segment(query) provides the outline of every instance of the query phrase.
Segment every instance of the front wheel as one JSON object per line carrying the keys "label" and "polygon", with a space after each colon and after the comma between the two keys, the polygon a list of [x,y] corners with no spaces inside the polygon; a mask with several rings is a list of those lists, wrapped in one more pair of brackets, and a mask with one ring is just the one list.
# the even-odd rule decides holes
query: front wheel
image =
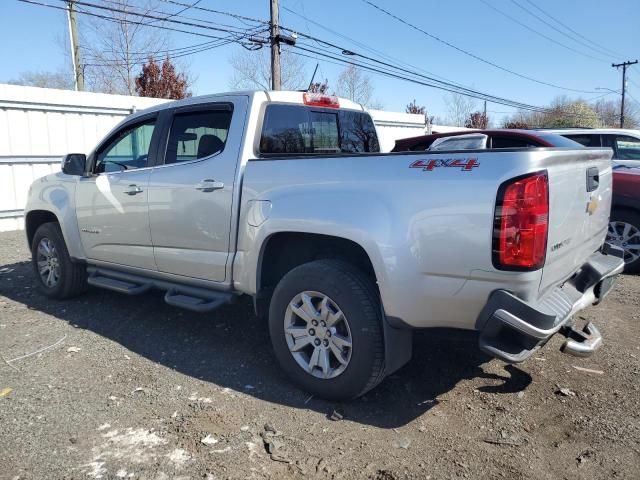
{"label": "front wheel", "polygon": [[286,274],[275,289],[271,303],[269,315],[270,335],[277,359],[284,370],[297,385],[316,396],[332,400],[346,400],[362,395],[383,380],[384,355],[381,308],[375,285],[370,279],[353,266],[345,262],[334,260],[318,260],[297,267]]}
{"label": "front wheel", "polygon": [[640,214],[632,211],[623,210],[612,212],[607,238],[608,242],[620,247],[624,250],[625,272],[636,272],[640,271]]}
{"label": "front wheel", "polygon": [[85,266],[71,261],[59,224],[54,222],[43,224],[37,229],[32,241],[31,249],[32,253],[32,262],[37,284],[39,290],[48,297],[58,299],[70,298],[84,292],[87,287]]}

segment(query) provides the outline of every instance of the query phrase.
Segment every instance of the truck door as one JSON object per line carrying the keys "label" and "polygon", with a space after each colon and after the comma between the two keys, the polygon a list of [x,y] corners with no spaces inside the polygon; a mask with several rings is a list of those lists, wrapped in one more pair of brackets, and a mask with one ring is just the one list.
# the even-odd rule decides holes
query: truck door
{"label": "truck door", "polygon": [[152,270],[156,270],[151,242],[147,202],[148,198],[147,184],[156,155],[156,141],[159,136],[156,114],[137,119],[123,126],[106,140],[97,150],[94,156],[93,175],[80,179],[76,193],[76,208],[81,240],[87,256],[90,259]]}
{"label": "truck door", "polygon": [[231,97],[218,100],[214,103],[179,108],[173,111],[170,127],[166,135],[166,147],[161,165],[155,167],[151,173],[149,183],[149,216],[155,261],[159,271],[194,278],[222,282],[226,280],[226,269],[230,246],[234,184],[244,127],[247,97]]}

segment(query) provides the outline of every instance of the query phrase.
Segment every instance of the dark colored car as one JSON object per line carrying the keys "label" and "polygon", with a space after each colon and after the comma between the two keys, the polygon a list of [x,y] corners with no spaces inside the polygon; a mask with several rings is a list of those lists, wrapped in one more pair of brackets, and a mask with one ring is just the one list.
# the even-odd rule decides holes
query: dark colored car
{"label": "dark colored car", "polygon": [[481,130],[468,130],[444,133],[438,133],[397,140],[394,148],[392,152],[428,150],[436,140],[453,137],[463,136],[470,137],[476,134],[486,135],[486,144],[483,148],[491,149],[514,148],[559,147],[574,147],[583,146],[576,142],[556,134],[546,132],[525,130],[507,129],[483,129]]}
{"label": "dark colored car", "polygon": [[615,166],[613,176],[613,189],[612,208],[607,241],[624,248],[625,272],[640,272],[640,167]]}

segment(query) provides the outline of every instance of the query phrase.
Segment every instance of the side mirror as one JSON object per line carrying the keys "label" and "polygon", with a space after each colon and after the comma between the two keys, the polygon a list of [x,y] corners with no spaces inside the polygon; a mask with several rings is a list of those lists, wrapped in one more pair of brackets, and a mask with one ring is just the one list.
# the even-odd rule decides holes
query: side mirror
{"label": "side mirror", "polygon": [[85,176],[86,168],[87,158],[85,154],[81,153],[75,153],[71,154],[68,154],[63,157],[62,164],[62,172],[69,175],[81,176]]}

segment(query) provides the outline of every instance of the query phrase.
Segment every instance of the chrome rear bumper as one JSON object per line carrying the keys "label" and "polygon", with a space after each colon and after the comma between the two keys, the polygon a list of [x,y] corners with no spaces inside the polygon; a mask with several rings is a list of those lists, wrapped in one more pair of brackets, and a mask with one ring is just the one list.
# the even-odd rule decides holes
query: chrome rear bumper
{"label": "chrome rear bumper", "polygon": [[605,244],[602,250],[593,254],[571,279],[556,288],[542,300],[534,304],[527,303],[505,290],[493,291],[479,318],[479,324],[483,325],[479,341],[480,348],[486,353],[509,363],[518,363],[527,359],[557,333],[564,334],[568,338],[561,349],[565,352],[577,356],[589,356],[602,345],[602,338],[598,329],[592,324],[587,325],[581,332],[573,328],[572,318],[575,313],[593,304],[599,303],[613,287],[615,276],[623,271],[622,249]]}

